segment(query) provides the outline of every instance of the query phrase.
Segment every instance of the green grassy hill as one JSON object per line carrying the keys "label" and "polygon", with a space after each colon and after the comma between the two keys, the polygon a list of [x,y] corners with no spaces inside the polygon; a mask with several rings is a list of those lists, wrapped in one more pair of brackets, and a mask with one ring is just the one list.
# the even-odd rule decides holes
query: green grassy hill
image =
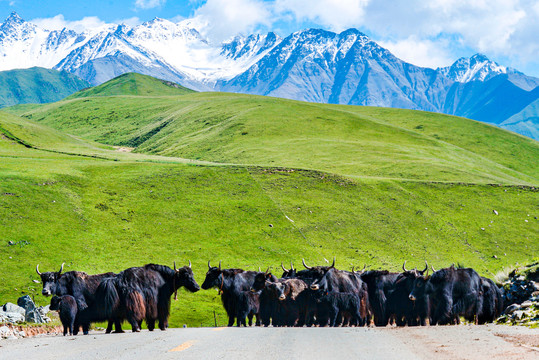
{"label": "green grassy hill", "polygon": [[23,69],[4,71],[0,72],[0,108],[17,104],[34,103],[46,103],[60,100],[73,93],[89,86],[88,83],[69,73],[48,69],[35,67],[28,69]]}
{"label": "green grassy hill", "polygon": [[193,93],[194,91],[169,81],[156,79],[150,76],[134,73],[126,73],[122,75],[98,86],[82,90],[68,97],[68,99],[75,98],[81,98],[93,96],[133,95],[144,96],[152,96],[179,95]]}
{"label": "green grassy hill", "polygon": [[134,147],[136,152],[217,162],[249,165],[280,166],[318,170],[347,176],[435,181],[518,184],[534,184],[539,176],[539,169],[536,165],[539,149],[538,142],[475,121],[437,114],[406,110],[314,104],[256,96],[216,93],[197,93],[180,96],[168,97],[116,96],[112,97],[94,97],[63,101],[30,110],[16,111],[22,116],[83,138],[112,145]]}
{"label": "green grassy hill", "polygon": [[[208,260],[229,267],[280,269],[281,261],[299,266],[303,257],[311,264],[320,264],[336,255],[338,267],[348,269],[353,265],[398,270],[405,259],[412,266],[421,266],[426,259],[437,268],[457,263],[476,268],[483,275],[491,276],[506,266],[532,259],[539,251],[537,142],[465,119],[412,111],[311,104],[268,98],[229,94],[199,93],[176,96],[119,96],[73,99],[38,107],[17,107],[9,111],[24,114],[24,118],[0,111],[0,228],[2,232],[0,273],[9,274],[0,285],[0,302],[13,301],[23,293],[36,294],[36,300],[43,305],[47,300],[41,296],[34,265],[39,263],[41,270],[57,270],[63,261],[67,270],[80,270],[92,273],[121,270],[151,262],[165,264],[193,262],[196,279],[202,283]],[[173,302],[171,326],[213,325],[213,309],[222,325],[226,319],[215,290],[193,294],[181,293],[179,302]],[[119,152],[109,145],[134,146],[136,152]]]}

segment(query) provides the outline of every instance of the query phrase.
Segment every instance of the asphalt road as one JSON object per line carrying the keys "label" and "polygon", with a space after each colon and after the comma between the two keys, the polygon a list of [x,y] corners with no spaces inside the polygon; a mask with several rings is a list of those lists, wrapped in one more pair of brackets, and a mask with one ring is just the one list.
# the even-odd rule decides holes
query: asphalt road
{"label": "asphalt road", "polygon": [[539,331],[526,328],[489,325],[484,326],[462,325],[413,328],[220,328],[200,328],[157,330],[153,332],[144,331],[140,333],[108,334],[96,332],[86,336],[40,336],[26,339],[10,340],[0,340],[0,359],[131,359],[311,359],[450,359],[539,359]]}

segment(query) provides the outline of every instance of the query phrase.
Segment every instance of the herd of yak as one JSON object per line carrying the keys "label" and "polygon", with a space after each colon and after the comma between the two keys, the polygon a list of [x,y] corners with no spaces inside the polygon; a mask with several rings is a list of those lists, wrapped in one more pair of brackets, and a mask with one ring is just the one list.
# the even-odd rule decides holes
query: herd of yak
{"label": "herd of yak", "polygon": [[[267,326],[361,326],[368,325],[385,326],[392,323],[403,326],[458,324],[461,316],[472,323],[481,324],[495,320],[503,311],[502,293],[492,280],[482,277],[473,269],[452,266],[429,273],[427,262],[424,270],[407,270],[405,261],[401,273],[376,270],[347,271],[335,269],[335,258],[331,266],[307,266],[303,260],[304,270],[287,269],[281,264],[284,273],[279,279],[269,271],[247,271],[240,269],[225,269],[209,265],[202,289],[218,288],[228,319],[228,326],[252,324]],[[200,290],[190,265],[179,268],[153,264],[126,269],[118,274],[110,273],[91,275],[76,271],[63,272],[63,264],[59,272],[39,272],[39,265],[35,268],[41,278],[43,286],[42,294],[46,296],[54,295],[51,308],[59,310],[65,335],[67,331],[76,335],[80,325],[86,335],[92,322],[108,322],[107,333],[111,332],[114,324],[115,332],[122,332],[121,323],[127,319],[135,333],[140,330],[143,319],[151,332],[158,321],[159,329],[164,330],[168,327],[171,297],[183,286],[192,293]]]}

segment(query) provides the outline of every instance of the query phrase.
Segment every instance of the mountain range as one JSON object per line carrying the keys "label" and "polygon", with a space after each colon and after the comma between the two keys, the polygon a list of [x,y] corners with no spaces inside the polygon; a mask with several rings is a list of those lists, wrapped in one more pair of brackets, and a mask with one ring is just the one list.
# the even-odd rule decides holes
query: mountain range
{"label": "mountain range", "polygon": [[66,71],[59,71],[37,67],[32,68],[4,71],[0,72],[0,108],[19,104],[34,103],[45,103],[58,101],[82,89],[89,87],[89,83]]}
{"label": "mountain range", "polygon": [[201,91],[224,91],[273,96],[313,102],[391,107],[423,110],[461,116],[493,124],[539,140],[539,79],[493,62],[481,54],[459,59],[449,67],[433,69],[416,66],[400,59],[358,30],[351,29],[338,33],[317,29],[302,30],[283,38],[271,32],[265,35],[238,36],[223,43],[215,44],[203,37],[192,20],[186,20],[176,23],[158,18],[134,27],[112,24],[80,33],[67,29],[49,31],[24,20],[13,12],[0,27],[0,70],[38,66],[69,72],[94,85],[99,84],[127,72],[136,72],[175,82],[189,88]]}

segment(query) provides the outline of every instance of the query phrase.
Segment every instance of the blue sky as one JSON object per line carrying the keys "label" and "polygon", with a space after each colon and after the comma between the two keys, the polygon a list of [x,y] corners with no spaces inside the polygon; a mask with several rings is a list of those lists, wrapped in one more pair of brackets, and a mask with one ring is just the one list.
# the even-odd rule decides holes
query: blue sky
{"label": "blue sky", "polygon": [[244,33],[274,31],[283,36],[307,27],[315,27],[335,31],[341,31],[351,27],[358,28],[402,59],[421,66],[433,67],[449,65],[458,58],[480,52],[501,64],[513,67],[527,74],[539,77],[539,1],[535,0],[296,0],[97,0],[90,1],[35,0],[0,0],[0,21],[8,17],[11,12],[15,11],[26,20],[48,28],[68,27],[78,29],[95,26],[102,23],[125,23],[133,26],[156,17],[178,21],[185,18],[195,18],[209,25],[201,31],[210,39],[221,41],[238,33]]}

